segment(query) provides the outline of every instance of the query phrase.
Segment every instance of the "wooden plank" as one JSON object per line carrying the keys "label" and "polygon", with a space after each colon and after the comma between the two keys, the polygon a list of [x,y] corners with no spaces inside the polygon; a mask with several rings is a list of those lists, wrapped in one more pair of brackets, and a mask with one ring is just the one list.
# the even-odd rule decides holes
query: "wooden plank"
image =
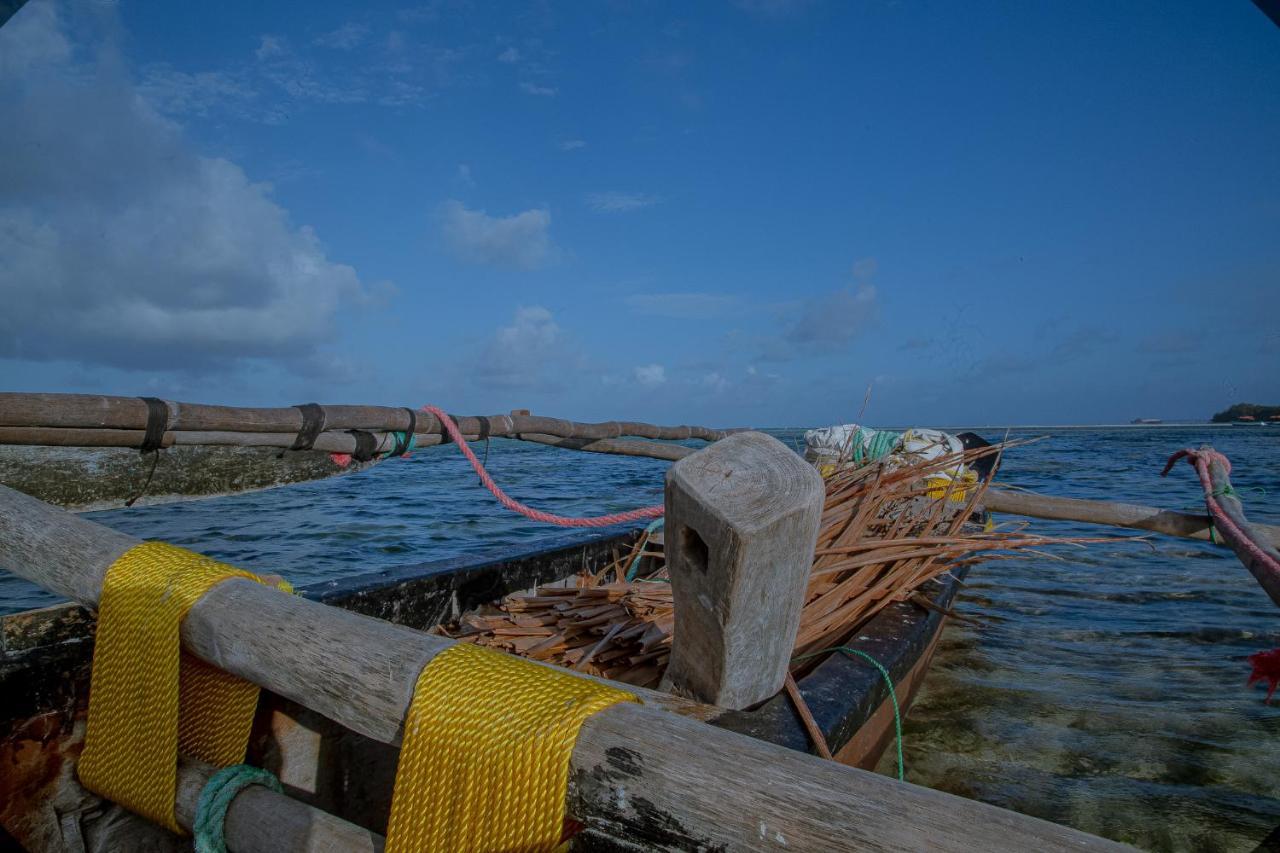
{"label": "wooden plank", "polygon": [[[777,850],[1113,850],[1124,847],[1060,826],[824,761],[663,711],[661,694],[639,690],[646,704],[623,703],[586,720],[576,743],[570,767],[569,814],[592,831],[660,850],[716,849]],[[233,579],[217,585],[192,608],[182,626],[183,645],[198,657],[312,709],[353,730],[387,743],[398,744],[404,717],[420,668],[454,641],[322,605],[245,580]],[[0,563],[50,590],[95,606],[106,566],[135,540],[0,486]]]}
{"label": "wooden plank", "polygon": [[782,688],[789,665],[811,567],[825,494],[823,482],[816,469],[776,439],[759,432],[737,433],[675,463],[667,473],[665,547],[679,629],[674,635],[670,664],[662,682],[663,688],[707,703],[738,710],[768,699]]}

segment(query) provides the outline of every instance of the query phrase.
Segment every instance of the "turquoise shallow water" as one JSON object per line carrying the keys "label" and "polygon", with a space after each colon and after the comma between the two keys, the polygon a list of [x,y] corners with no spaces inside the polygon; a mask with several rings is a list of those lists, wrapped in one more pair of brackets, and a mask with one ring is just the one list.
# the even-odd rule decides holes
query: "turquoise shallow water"
{"label": "turquoise shallow water", "polygon": [[[1264,707],[1260,689],[1245,690],[1248,654],[1280,645],[1280,614],[1230,553],[1209,544],[1156,537],[1147,545],[1129,542],[1059,550],[1060,561],[1036,556],[979,566],[971,574],[958,606],[980,624],[949,626],[921,696],[906,723],[908,780],[1068,824],[1154,850],[1251,851],[1280,824],[1280,703]],[[504,545],[519,549],[556,532],[509,514],[488,497],[454,447],[428,449],[347,478],[201,502],[94,513],[92,519],[142,537],[166,539],[257,570],[278,571],[301,583]],[[1253,520],[1280,524],[1280,428],[1015,429],[1011,437],[1051,436],[1007,454],[1000,479],[1041,492],[1194,509],[1201,505],[1194,471],[1182,465],[1163,481],[1158,475],[1167,455],[1181,447],[1211,442],[1235,462],[1233,479]],[[660,502],[664,462],[578,453],[495,440],[489,469],[515,497],[560,514],[596,514]],[[0,613],[46,604],[54,599],[13,577],[0,572]],[[1097,535],[1097,527],[1037,521],[1034,529],[1066,535]],[[1002,430],[978,430],[989,439],[1001,438]]]}

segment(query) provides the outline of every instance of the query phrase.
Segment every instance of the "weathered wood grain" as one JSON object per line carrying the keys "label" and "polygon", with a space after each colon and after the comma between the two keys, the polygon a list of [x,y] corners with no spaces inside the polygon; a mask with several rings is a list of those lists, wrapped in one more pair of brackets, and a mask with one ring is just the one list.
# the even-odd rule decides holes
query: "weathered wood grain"
{"label": "weathered wood grain", "polygon": [[[73,394],[39,394],[0,392],[0,427],[36,427],[74,429],[144,430],[147,422],[147,406],[140,398]],[[610,439],[625,436],[671,440],[696,439],[715,441],[728,432],[697,426],[660,426],[641,422],[619,421],[584,423],[532,415],[509,414],[488,416],[489,435],[504,436],[526,433],[555,435],[563,438]],[[295,434],[302,428],[303,416],[296,407],[246,408],[169,401],[171,431],[275,432]],[[325,405],[325,429],[329,431],[356,429],[375,431],[402,431],[409,428],[409,413],[403,408],[371,406]],[[435,416],[418,411],[416,433],[440,435],[444,430]],[[466,435],[478,435],[483,430],[481,417],[457,417],[458,428]]]}
{"label": "weathered wood grain", "polygon": [[[984,494],[983,503],[988,510],[1038,518],[1084,522],[1152,531],[1174,536],[1204,540],[1210,540],[1211,521],[1208,515],[1192,514],[1127,503],[1066,498],[1019,491],[991,488]],[[1280,547],[1280,527],[1254,523],[1252,527],[1275,547]]]}
{"label": "weathered wood grain", "polygon": [[670,662],[662,683],[665,690],[737,711],[766,700],[782,688],[792,653],[811,567],[825,496],[824,484],[816,469],[776,439],[759,432],[738,433],[681,460],[669,469],[666,479],[665,551],[674,597],[676,624]]}
{"label": "weathered wood grain", "polygon": [[[256,784],[244,789],[232,801],[226,816],[224,835],[228,848],[236,853],[338,853],[345,850],[354,853],[381,853],[386,843],[381,836],[320,810]],[[200,792],[215,770],[212,766],[191,759],[180,758],[174,811],[179,824],[189,832],[193,827]]]}
{"label": "weathered wood grain", "polygon": [[[732,849],[753,850],[1112,850],[1123,846],[1028,817],[843,767],[666,712],[639,690],[647,704],[614,708],[591,717],[581,729],[571,763],[570,814],[592,832],[638,841],[658,850]],[[184,646],[201,658],[316,711],[353,730],[388,743],[398,743],[411,691],[421,666],[453,641],[317,604],[243,579],[220,583],[192,608],[181,629]],[[0,486],[0,564],[52,591],[96,605],[105,568],[135,540]]]}

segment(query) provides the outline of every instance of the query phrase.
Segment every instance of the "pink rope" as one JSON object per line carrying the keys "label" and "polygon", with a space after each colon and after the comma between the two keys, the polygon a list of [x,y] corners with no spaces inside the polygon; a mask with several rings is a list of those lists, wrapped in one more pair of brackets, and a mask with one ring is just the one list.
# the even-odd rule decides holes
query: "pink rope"
{"label": "pink rope", "polygon": [[629,511],[601,516],[584,518],[565,517],[541,511],[527,506],[506,495],[496,484],[470,448],[463,435],[449,415],[437,407],[426,405],[421,410],[432,415],[438,419],[449,436],[466,457],[484,485],[502,505],[533,520],[568,527],[603,527],[621,523],[662,517],[665,508],[661,505],[645,507]]}
{"label": "pink rope", "polygon": [[1221,463],[1228,474],[1231,470],[1231,464],[1228,458],[1215,450],[1196,450],[1188,448],[1176,452],[1169,459],[1161,475],[1165,476],[1177,461],[1185,457],[1196,470],[1204,491],[1206,504],[1216,525],[1230,534],[1254,559],[1274,572],[1280,573],[1280,565],[1274,558],[1255,543],[1234,523],[1217,502],[1209,469],[1209,462],[1214,459]]}

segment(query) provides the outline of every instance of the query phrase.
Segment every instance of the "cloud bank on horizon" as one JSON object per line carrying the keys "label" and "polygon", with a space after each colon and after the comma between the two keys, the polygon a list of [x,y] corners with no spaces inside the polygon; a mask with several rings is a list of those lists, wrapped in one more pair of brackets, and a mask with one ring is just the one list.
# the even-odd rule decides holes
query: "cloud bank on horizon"
{"label": "cloud bank on horizon", "polygon": [[302,399],[403,404],[434,400],[456,411],[526,407],[565,416],[783,425],[849,420],[873,387],[867,420],[880,423],[1077,422],[1204,417],[1234,401],[1280,401],[1280,204],[1280,162],[1264,141],[1280,137],[1280,42],[1256,9],[1123,10],[1086,3],[1066,22],[1052,9],[1023,9],[1001,16],[776,0],[696,7],[661,3],[639,10],[537,4],[504,19],[440,4],[317,5],[306,19],[248,4],[208,10],[32,0],[0,29],[0,299],[0,385],[11,389],[146,394],[245,404],[288,404]]}

